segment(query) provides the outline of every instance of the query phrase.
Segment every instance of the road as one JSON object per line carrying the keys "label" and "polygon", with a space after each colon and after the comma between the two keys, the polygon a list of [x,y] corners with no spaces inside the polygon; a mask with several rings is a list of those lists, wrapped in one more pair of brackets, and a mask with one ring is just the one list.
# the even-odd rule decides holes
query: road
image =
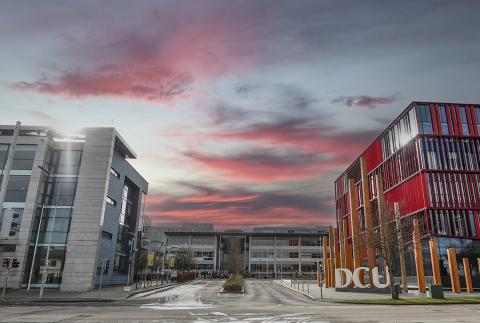
{"label": "road", "polygon": [[220,294],[222,281],[198,281],[158,293],[151,294],[147,293],[125,301],[95,306],[70,305],[18,307],[10,306],[0,307],[0,322],[152,322],[321,322],[477,322],[480,315],[480,305],[414,306],[358,305],[328,303],[314,301],[269,281],[247,280],[245,295],[231,294]]}

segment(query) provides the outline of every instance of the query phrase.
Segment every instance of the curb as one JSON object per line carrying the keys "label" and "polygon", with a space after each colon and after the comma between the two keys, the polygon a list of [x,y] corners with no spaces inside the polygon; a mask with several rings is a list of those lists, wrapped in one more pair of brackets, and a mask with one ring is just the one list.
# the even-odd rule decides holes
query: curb
{"label": "curb", "polygon": [[149,289],[151,290],[135,291],[120,298],[93,298],[95,297],[87,298],[56,298],[28,299],[10,299],[0,300],[0,305],[21,305],[25,306],[34,305],[45,305],[54,304],[71,305],[81,303],[91,303],[104,304],[108,304],[120,301],[125,300],[135,295],[142,293],[150,293],[147,295],[150,295],[160,291],[171,289],[178,286],[191,282],[192,281],[176,284],[175,284],[159,288]]}
{"label": "curb", "polygon": [[179,286],[192,282],[193,281],[187,281],[189,282],[184,282],[170,285],[168,286],[160,287],[144,291],[137,291],[129,294],[122,298],[123,299],[128,299],[139,294],[141,294],[145,293],[144,297],[145,296],[148,296],[154,294],[158,292],[162,292],[167,290],[172,289]]}
{"label": "curb", "polygon": [[219,292],[219,294],[243,294],[241,295],[245,294],[245,286],[243,286],[241,291],[239,292],[228,292],[224,291],[224,290],[223,286]]}
{"label": "curb", "polygon": [[274,283],[287,289],[293,291],[297,293],[313,300],[317,300],[317,298],[315,298],[307,293],[304,292],[290,287],[284,285],[280,283],[274,281]]}

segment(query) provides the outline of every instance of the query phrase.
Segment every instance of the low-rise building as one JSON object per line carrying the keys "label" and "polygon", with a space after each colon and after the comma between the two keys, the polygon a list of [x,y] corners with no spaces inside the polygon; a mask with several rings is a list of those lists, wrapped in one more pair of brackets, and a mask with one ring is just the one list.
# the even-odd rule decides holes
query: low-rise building
{"label": "low-rise building", "polygon": [[302,228],[264,227],[266,228],[256,228],[251,232],[245,232],[234,230],[219,232],[215,231],[205,232],[193,232],[165,231],[166,258],[172,257],[177,249],[184,248],[188,249],[192,252],[196,271],[219,272],[225,271],[233,249],[240,253],[243,263],[243,271],[249,276],[259,278],[275,278],[286,277],[292,274],[316,274],[317,264],[323,257],[322,252],[322,237],[328,233],[325,227]]}

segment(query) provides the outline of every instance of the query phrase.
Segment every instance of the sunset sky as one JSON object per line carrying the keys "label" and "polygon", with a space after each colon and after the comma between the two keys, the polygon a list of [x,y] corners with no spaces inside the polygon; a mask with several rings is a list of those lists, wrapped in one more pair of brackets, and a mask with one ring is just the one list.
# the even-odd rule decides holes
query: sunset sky
{"label": "sunset sky", "polygon": [[249,228],[255,225],[302,225],[330,223],[334,220],[333,181],[390,121],[413,100],[453,101],[480,103],[480,1],[283,1],[279,0],[243,1],[174,0],[163,1],[9,1],[0,1],[0,124],[14,124],[17,120],[25,124],[54,126],[68,131],[87,126],[114,126],[139,155],[132,163],[151,184],[146,211],[155,223],[188,222],[211,222],[221,229],[234,227]]}

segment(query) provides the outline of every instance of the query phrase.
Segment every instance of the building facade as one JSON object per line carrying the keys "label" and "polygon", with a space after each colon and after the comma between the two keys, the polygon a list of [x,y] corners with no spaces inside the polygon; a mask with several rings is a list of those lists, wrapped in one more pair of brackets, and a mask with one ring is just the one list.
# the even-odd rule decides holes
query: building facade
{"label": "building facade", "polygon": [[94,287],[103,265],[105,284],[126,283],[129,269],[129,255],[137,242],[145,196],[148,190],[148,182],[126,161],[137,156],[114,128],[85,128],[74,134],[59,133],[47,127],[22,126],[18,122],[16,126],[0,126],[0,259],[7,257],[17,258],[20,262],[20,267],[10,273],[8,285],[14,288],[36,288],[42,285],[47,288],[58,288],[63,291],[85,291]]}
{"label": "building facade", "polygon": [[[375,251],[368,247],[355,251],[355,241],[365,241],[366,228],[378,226],[379,200],[390,206],[398,203],[402,223],[409,223],[413,219],[418,219],[425,273],[428,280],[432,274],[428,240],[435,240],[440,260],[440,271],[443,286],[450,286],[449,270],[447,256],[447,249],[453,247],[460,258],[469,258],[474,286],[480,287],[480,277],[476,259],[480,256],[479,216],[480,208],[480,105],[451,103],[427,102],[412,102],[361,154],[335,182],[335,190],[337,229],[333,238],[340,256],[340,265],[346,266],[344,259],[348,259],[349,254],[360,254],[360,263],[372,267],[377,261]],[[411,244],[406,253],[407,272],[410,277],[415,276],[415,265]],[[460,263],[460,277],[464,270]]]}
{"label": "building facade", "polygon": [[243,260],[243,269],[247,276],[258,278],[272,278],[289,277],[293,274],[315,275],[317,270],[317,264],[322,258],[322,237],[327,235],[327,231],[324,227],[302,228],[271,228],[267,227],[254,229],[252,233],[233,230],[221,232],[212,231],[208,232],[165,232],[166,241],[167,259],[174,256],[176,250],[183,248],[189,249],[193,254],[196,271],[221,272],[225,271],[233,248],[237,248]]}

